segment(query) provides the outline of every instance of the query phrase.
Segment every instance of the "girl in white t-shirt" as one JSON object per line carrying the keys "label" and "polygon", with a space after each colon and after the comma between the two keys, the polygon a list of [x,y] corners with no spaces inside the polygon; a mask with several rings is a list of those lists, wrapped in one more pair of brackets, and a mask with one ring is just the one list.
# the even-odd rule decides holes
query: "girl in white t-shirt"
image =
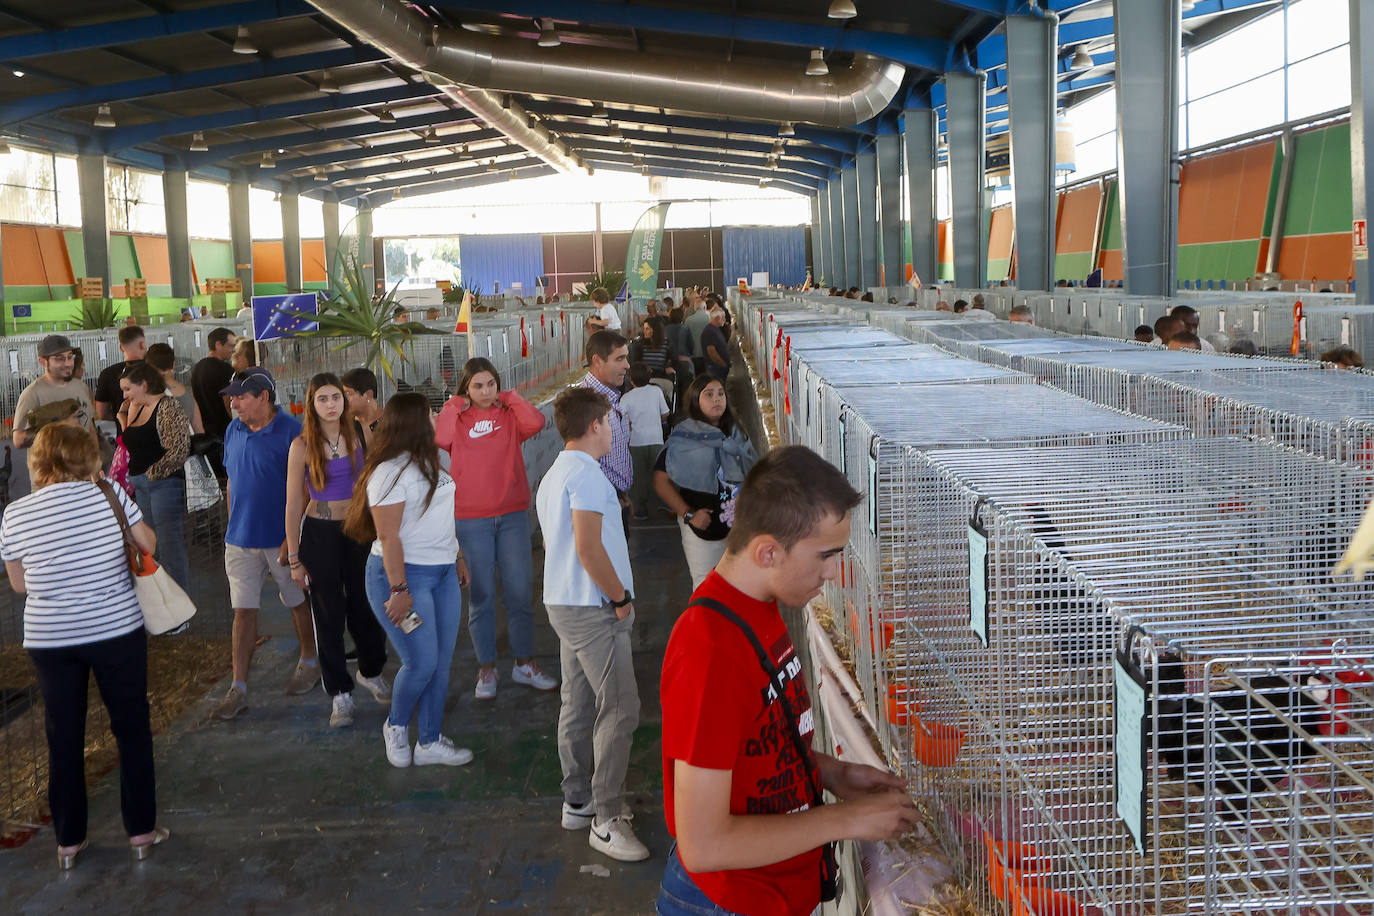
{"label": "girl in white t-shirt", "polygon": [[[469,574],[459,548],[452,519],[455,491],[453,480],[440,466],[428,402],[423,395],[410,391],[396,395],[386,405],[355,488],[345,532],[357,541],[373,541],[365,572],[368,601],[403,663],[394,681],[390,713],[382,729],[387,758],[394,767],[435,764],[464,765],[473,758],[470,750],[456,747],[441,732],[450,668],[461,620],[461,586],[468,584]],[[407,730],[413,714],[417,718],[418,738],[412,753]]]}

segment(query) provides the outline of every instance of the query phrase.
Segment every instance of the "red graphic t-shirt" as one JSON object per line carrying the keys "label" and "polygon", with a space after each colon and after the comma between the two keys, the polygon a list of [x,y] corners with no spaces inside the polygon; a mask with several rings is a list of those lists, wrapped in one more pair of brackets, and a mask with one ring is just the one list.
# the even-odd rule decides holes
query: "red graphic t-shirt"
{"label": "red graphic t-shirt", "polygon": [[[663,719],[664,799],[668,831],[675,836],[673,761],[680,759],[695,767],[733,771],[730,812],[735,815],[786,813],[807,810],[811,795],[806,786],[806,766],[797,755],[795,742],[786,734],[787,721],[751,643],[735,624],[710,608],[694,607],[686,610],[674,627],[666,649],[661,684]],[[690,874],[696,884],[713,902],[729,911],[756,916],[806,916],[820,903],[820,849],[761,868]],[[750,625],[787,679],[786,696],[809,752],[813,730],[811,704],[798,659],[775,602],[758,602],[739,591],[713,571],[694,594],[719,600]]]}

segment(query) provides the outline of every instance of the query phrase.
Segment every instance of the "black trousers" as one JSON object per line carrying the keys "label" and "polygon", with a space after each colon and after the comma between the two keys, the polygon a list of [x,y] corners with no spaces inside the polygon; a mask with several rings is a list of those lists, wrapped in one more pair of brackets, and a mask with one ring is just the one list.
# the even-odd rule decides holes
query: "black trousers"
{"label": "black trousers", "polygon": [[386,662],[386,635],[372,612],[365,590],[365,568],[369,548],[350,539],[342,531],[342,521],[325,520],[306,516],[303,521],[299,552],[310,579],[309,597],[315,626],[316,644],[325,691],[331,696],[353,691],[354,681],[347,671],[344,638],[345,626],[352,637],[357,651],[359,675],[371,678],[381,673]]}
{"label": "black trousers", "polygon": [[151,832],[157,824],[153,748],[147,692],[147,636],[142,627],[130,634],[94,643],[62,648],[30,649],[45,704],[45,725],[49,754],[49,799],[58,846],[75,846],[86,840],[88,811],[84,761],[89,677],[93,672],[99,692],[109,714],[111,730],[117,742],[120,765],[121,805],[124,828],[130,837]]}

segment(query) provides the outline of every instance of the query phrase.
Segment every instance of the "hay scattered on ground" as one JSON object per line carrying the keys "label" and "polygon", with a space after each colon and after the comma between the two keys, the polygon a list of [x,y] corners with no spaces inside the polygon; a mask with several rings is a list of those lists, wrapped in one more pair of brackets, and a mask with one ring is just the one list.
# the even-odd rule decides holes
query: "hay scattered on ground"
{"label": "hay scattered on ground", "polygon": [[[183,635],[150,640],[149,649],[149,694],[152,729],[157,734],[202,700],[212,684],[228,672],[230,655],[229,638],[212,639]],[[34,705],[0,730],[0,755],[5,759],[0,771],[0,810],[3,814],[3,838],[13,838],[48,820],[47,789],[47,756],[41,696],[35,696]],[[89,696],[86,753],[87,784],[92,784],[117,765],[118,755],[106,712],[92,677]],[[37,687],[32,662],[19,646],[9,646],[0,652],[0,687],[15,689]]]}

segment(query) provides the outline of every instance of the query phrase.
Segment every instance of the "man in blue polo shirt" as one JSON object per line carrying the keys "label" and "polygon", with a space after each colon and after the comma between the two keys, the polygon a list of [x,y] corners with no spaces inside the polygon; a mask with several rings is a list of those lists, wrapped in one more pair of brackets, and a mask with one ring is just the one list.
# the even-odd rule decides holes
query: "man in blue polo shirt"
{"label": "man in blue polo shirt", "polygon": [[236,373],[222,392],[236,416],[225,432],[224,463],[228,476],[229,518],[226,534],[225,563],[234,615],[232,631],[233,685],[212,716],[230,720],[247,708],[247,675],[258,635],[257,616],[265,577],[270,574],[277,584],[283,603],[291,609],[301,651],[300,663],[284,687],[289,694],[301,694],[311,689],[319,680],[313,625],[306,597],[291,577],[285,552],[285,517],[287,460],[291,443],[302,431],[300,422],[277,408],[274,378],[267,370],[257,367]]}

